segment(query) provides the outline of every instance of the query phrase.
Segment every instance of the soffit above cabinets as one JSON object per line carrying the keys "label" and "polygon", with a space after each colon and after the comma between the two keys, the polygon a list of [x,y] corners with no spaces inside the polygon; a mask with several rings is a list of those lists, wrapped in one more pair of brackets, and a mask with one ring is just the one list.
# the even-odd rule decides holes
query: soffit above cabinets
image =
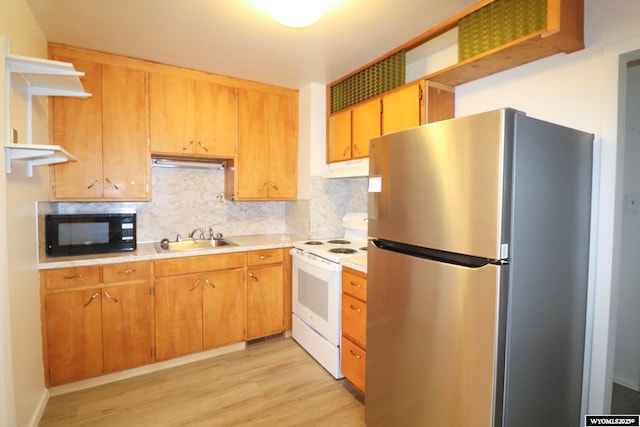
{"label": "soffit above cabinets", "polygon": [[[44,144],[32,144],[32,96],[64,96],[86,98],[92,96],[84,90],[79,78],[85,74],[75,70],[73,64],[57,61],[9,54],[10,43],[7,39],[4,55],[6,68],[6,116],[7,130],[4,147],[6,154],[6,172],[11,174],[13,161],[27,164],[27,176],[31,177],[33,173],[33,166],[58,163],[76,160],[72,155],[59,146]],[[18,75],[26,82],[28,90],[26,119],[27,125],[25,143],[16,143],[10,115],[11,111],[11,75]]]}

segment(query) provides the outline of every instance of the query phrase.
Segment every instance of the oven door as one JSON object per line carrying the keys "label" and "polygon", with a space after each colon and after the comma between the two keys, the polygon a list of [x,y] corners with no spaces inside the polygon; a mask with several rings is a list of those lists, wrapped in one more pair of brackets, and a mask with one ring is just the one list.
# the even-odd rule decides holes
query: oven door
{"label": "oven door", "polygon": [[296,249],[291,250],[292,260],[292,308],[295,315],[335,346],[339,346],[340,340],[340,310],[341,276],[342,268],[340,264],[334,263],[307,253],[302,253]]}

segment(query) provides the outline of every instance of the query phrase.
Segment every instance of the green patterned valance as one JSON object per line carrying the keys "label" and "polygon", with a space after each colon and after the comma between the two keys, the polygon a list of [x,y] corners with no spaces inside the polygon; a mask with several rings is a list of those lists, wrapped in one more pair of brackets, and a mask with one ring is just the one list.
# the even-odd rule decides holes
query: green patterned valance
{"label": "green patterned valance", "polygon": [[406,60],[406,55],[404,50],[403,50],[383,60],[332,86],[330,90],[331,113],[341,110],[359,102],[370,98],[402,85],[405,84]]}

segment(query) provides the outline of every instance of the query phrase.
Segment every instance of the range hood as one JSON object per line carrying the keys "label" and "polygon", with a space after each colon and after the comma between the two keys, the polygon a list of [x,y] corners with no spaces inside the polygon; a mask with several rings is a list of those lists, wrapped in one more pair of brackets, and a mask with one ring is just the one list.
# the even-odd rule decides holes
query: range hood
{"label": "range hood", "polygon": [[369,158],[364,159],[360,159],[334,163],[330,164],[327,172],[322,175],[322,178],[345,178],[364,177],[368,177],[369,171]]}
{"label": "range hood", "polygon": [[173,168],[193,169],[216,170],[223,170],[225,166],[225,162],[220,160],[194,160],[162,158],[152,158],[152,167]]}

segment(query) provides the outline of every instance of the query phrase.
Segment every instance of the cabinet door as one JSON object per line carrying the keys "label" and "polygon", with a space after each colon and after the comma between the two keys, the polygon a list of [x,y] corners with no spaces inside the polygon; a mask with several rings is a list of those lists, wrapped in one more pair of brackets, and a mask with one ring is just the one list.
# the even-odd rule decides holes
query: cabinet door
{"label": "cabinet door", "polygon": [[418,126],[422,124],[421,115],[421,89],[420,84],[412,84],[383,95],[382,132],[384,135],[394,132]]}
{"label": "cabinet door", "polygon": [[203,341],[205,349],[213,348],[245,340],[245,312],[246,308],[245,301],[244,270],[240,269],[207,272],[203,290]]}
{"label": "cabinet door", "polygon": [[53,180],[52,199],[99,199],[103,197],[102,144],[102,71],[101,64],[85,60],[54,57],[55,60],[73,63],[76,69],[86,73],[80,79],[85,91],[89,92],[93,95],[87,99],[67,97],[52,97],[53,144],[61,146],[74,155],[78,161],[59,164],[52,167]]}
{"label": "cabinet door", "polygon": [[202,351],[202,288],[204,284],[204,278],[197,274],[156,279],[155,284],[156,349],[156,360],[163,360],[191,353]]}
{"label": "cabinet door", "polygon": [[452,87],[438,83],[428,81],[426,84],[426,123],[432,123],[438,121],[454,118],[455,112],[455,89]]}
{"label": "cabinet door", "polygon": [[150,130],[150,151],[157,153],[175,153],[188,155],[194,153],[196,144],[194,132],[194,81],[183,77],[154,73],[150,73],[149,78]]}
{"label": "cabinet door", "polygon": [[343,161],[351,159],[351,119],[352,109],[346,109],[333,114],[329,118],[328,156],[328,163]]}
{"label": "cabinet door", "polygon": [[247,272],[247,338],[251,339],[277,333],[283,330],[283,324],[284,320],[283,315],[283,269],[282,265],[273,265],[275,266],[257,267],[249,268]]}
{"label": "cabinet door", "polygon": [[369,157],[369,140],[374,137],[380,136],[381,130],[381,101],[379,97],[355,106],[352,111],[352,159]]}
{"label": "cabinet door", "polygon": [[234,158],[236,150],[237,138],[237,122],[236,89],[202,81],[195,81],[195,110],[196,144],[195,148],[197,154],[219,158]]}
{"label": "cabinet door", "polygon": [[298,137],[297,127],[298,119],[298,112],[297,99],[291,97],[268,94],[266,98],[266,104],[269,144],[269,184],[268,188],[269,198],[273,200],[294,200],[297,195],[297,159]]}
{"label": "cabinet door", "polygon": [[236,170],[237,194],[238,199],[268,199],[269,169],[269,141],[266,111],[266,95],[261,92],[239,89],[238,94],[238,149]]}
{"label": "cabinet door", "polygon": [[150,284],[146,280],[142,282],[102,288],[102,324],[104,372],[108,373],[148,364],[153,362],[152,352],[153,344],[153,298],[150,291]]}
{"label": "cabinet door", "polygon": [[104,197],[110,199],[147,200],[150,194],[147,190],[149,165],[149,150],[147,140],[147,118],[146,75],[144,71],[109,65],[102,65],[103,107],[102,126]]}
{"label": "cabinet door", "polygon": [[47,368],[48,385],[55,385],[79,380],[100,375],[103,371],[101,319],[101,305],[100,288],[86,290],[49,293],[46,297],[45,308],[46,314]]}

